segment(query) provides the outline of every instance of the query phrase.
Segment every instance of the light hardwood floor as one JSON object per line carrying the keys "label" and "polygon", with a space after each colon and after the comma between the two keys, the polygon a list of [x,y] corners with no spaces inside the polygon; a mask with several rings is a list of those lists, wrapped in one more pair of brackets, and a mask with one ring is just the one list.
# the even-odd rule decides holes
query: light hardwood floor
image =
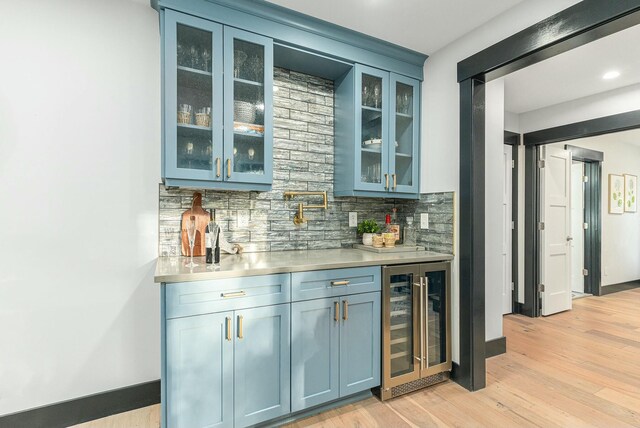
{"label": "light hardwood floor", "polygon": [[[296,422],[288,427],[450,427],[579,427],[586,426],[609,427],[640,427],[640,288],[600,297],[589,297],[574,301],[574,310],[548,317],[535,319],[519,316],[506,316],[504,322],[504,333],[507,338],[507,353],[490,359],[487,363],[487,387],[472,394],[451,381],[383,403],[372,398]],[[158,427],[158,405],[76,426],[83,428],[142,427]]]}

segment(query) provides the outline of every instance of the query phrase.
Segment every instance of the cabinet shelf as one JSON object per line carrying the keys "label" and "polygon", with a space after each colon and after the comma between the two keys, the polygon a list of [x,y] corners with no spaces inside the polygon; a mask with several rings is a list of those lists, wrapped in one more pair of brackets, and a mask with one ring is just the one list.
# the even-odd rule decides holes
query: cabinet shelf
{"label": "cabinet shelf", "polygon": [[364,153],[378,154],[379,156],[382,153],[381,150],[371,149],[365,148],[361,148],[361,151]]}
{"label": "cabinet shelf", "polygon": [[192,73],[198,75],[206,76],[211,78],[213,74],[210,72],[198,69],[196,69],[184,66],[178,65],[177,67],[178,71],[184,72],[187,73]]}
{"label": "cabinet shelf", "polygon": [[396,117],[406,119],[411,120],[413,119],[413,115],[397,112],[396,113]]}
{"label": "cabinet shelf", "polygon": [[234,82],[248,85],[253,86],[261,87],[265,85],[261,82],[258,82],[244,79],[238,78],[234,78]]}
{"label": "cabinet shelf", "polygon": [[397,152],[396,151],[395,156],[398,157],[407,159],[411,159],[412,157],[412,155],[410,154],[408,154]]}
{"label": "cabinet shelf", "polygon": [[381,114],[382,114],[382,108],[378,108],[362,105],[361,107],[364,111],[377,112]]}
{"label": "cabinet shelf", "polygon": [[206,127],[190,124],[184,124],[178,123],[177,125],[179,130],[181,128],[186,130],[197,131],[211,132],[212,128],[210,127]]}

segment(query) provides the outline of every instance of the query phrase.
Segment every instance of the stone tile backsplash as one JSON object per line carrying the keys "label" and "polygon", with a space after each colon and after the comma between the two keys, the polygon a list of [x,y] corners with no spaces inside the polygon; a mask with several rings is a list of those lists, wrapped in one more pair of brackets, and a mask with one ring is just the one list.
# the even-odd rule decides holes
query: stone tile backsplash
{"label": "stone tile backsplash", "polygon": [[[333,82],[328,80],[283,69],[274,68],[274,161],[272,190],[268,192],[245,192],[202,190],[204,209],[214,209],[229,241],[242,244],[247,252],[305,249],[324,249],[348,247],[360,240],[355,229],[348,227],[348,215],[350,211],[358,212],[358,221],[374,217],[382,227],[385,214],[397,208],[400,222],[404,225],[406,216],[414,216],[419,227],[419,213],[429,213],[430,230],[419,230],[417,243],[432,251],[453,253],[453,192],[424,194],[417,200],[340,197],[333,197],[334,131]],[[180,256],[180,221],[182,212],[191,207],[194,190],[165,188],[161,183],[159,193],[159,256]],[[293,222],[298,203],[317,204],[321,198],[306,196],[285,200],[282,193],[286,191],[328,191],[328,210],[305,210],[305,215],[310,221],[297,227]],[[238,214],[249,217],[248,227],[238,227]]]}

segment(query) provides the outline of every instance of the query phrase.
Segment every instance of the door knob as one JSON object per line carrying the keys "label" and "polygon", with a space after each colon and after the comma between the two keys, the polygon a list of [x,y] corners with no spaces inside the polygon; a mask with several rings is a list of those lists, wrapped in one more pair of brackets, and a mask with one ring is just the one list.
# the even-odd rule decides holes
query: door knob
{"label": "door knob", "polygon": [[567,236],[566,240],[568,241],[568,242],[573,240],[573,237],[571,236]]}

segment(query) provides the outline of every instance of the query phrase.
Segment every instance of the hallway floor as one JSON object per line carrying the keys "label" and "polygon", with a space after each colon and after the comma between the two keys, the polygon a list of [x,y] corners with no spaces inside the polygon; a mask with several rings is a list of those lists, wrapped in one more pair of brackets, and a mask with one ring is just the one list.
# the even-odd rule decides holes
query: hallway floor
{"label": "hallway floor", "polygon": [[[513,315],[504,317],[504,333],[507,338],[507,353],[487,360],[487,388],[471,393],[451,381],[383,403],[372,398],[296,422],[289,427],[447,427],[577,427],[588,426],[615,427],[640,426],[640,288],[599,297],[586,297],[573,302],[573,310],[543,318],[534,319]],[[79,425],[75,428],[159,427],[159,405],[157,405]]]}

